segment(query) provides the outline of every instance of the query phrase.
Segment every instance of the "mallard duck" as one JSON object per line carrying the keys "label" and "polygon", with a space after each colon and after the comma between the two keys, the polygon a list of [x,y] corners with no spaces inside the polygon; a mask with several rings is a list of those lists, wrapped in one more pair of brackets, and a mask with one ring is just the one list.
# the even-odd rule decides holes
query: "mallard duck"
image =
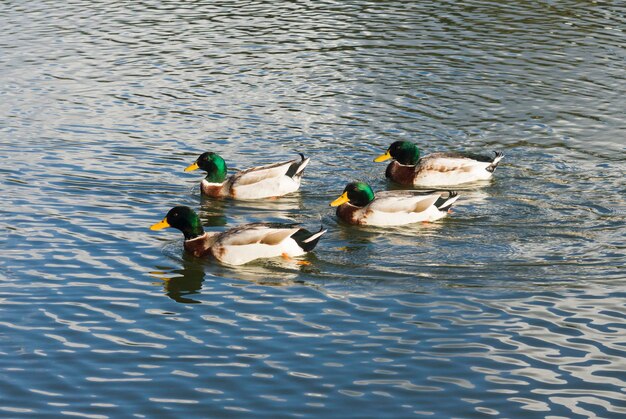
{"label": "mallard duck", "polygon": [[301,160],[296,159],[280,163],[250,168],[236,173],[227,178],[227,165],[221,156],[212,152],[205,152],[199,156],[197,160],[186,168],[185,172],[201,169],[207,172],[206,178],[201,181],[201,192],[205,195],[217,198],[229,197],[235,199],[258,199],[281,196],[299,190],[303,172],[310,159],[301,154]]}
{"label": "mallard duck", "polygon": [[425,186],[447,186],[488,179],[491,177],[499,162],[505,156],[500,152],[494,152],[494,157],[479,154],[454,152],[434,153],[420,158],[420,151],[414,143],[406,141],[393,142],[385,153],[375,158],[374,162],[382,162],[391,158],[395,159],[388,166],[386,170],[386,177],[397,183],[404,185]]}
{"label": "mallard duck", "polygon": [[240,226],[221,232],[205,232],[198,216],[193,210],[185,206],[178,206],[171,209],[163,220],[151,226],[150,230],[159,230],[170,227],[180,230],[184,236],[184,249],[196,257],[202,257],[211,255],[220,262],[231,265],[241,265],[260,258],[270,258],[278,256],[293,257],[302,255],[314,249],[320,238],[327,231],[322,229],[317,232],[312,233],[294,224],[288,225],[273,223],[253,223]]}
{"label": "mallard duck", "polygon": [[447,192],[447,197],[443,197],[441,192],[407,191],[383,191],[375,194],[367,183],[361,182],[352,182],[346,186],[342,195],[329,204],[334,207],[338,207],[336,213],[339,218],[350,224],[363,225],[384,226],[401,225],[425,221],[434,221],[446,216],[451,206],[458,198],[457,193],[452,191]]}

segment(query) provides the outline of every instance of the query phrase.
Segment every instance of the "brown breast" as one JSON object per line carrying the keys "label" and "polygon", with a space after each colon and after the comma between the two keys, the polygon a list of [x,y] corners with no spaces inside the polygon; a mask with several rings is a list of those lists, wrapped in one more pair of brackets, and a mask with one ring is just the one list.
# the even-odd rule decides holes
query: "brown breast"
{"label": "brown breast", "polygon": [[210,245],[212,241],[208,234],[206,232],[205,235],[198,237],[194,239],[185,241],[184,246],[185,251],[191,254],[196,257],[203,257],[208,255],[210,251]]}
{"label": "brown breast", "polygon": [[223,196],[223,189],[224,189],[222,185],[216,185],[203,182],[201,185],[201,190],[202,194],[203,194],[210,197],[218,198]]}
{"label": "brown breast", "polygon": [[339,218],[346,222],[350,224],[360,224],[360,221],[357,219],[356,214],[359,208],[349,204],[343,204],[337,207],[336,213]]}
{"label": "brown breast", "polygon": [[415,177],[416,171],[415,172],[416,166],[402,165],[396,161],[392,161],[387,167],[386,172],[386,177],[399,184],[404,185],[412,185]]}

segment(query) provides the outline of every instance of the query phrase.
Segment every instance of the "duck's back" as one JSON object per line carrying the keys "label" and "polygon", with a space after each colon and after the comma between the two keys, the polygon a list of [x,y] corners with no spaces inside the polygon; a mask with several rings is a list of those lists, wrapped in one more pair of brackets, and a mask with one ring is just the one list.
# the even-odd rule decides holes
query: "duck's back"
{"label": "duck's back", "polygon": [[502,156],[498,152],[495,157],[469,153],[433,153],[420,159],[416,165],[404,165],[394,161],[389,164],[385,175],[395,182],[404,185],[431,187],[436,186],[451,186],[476,181],[489,179]]}
{"label": "duck's back", "polygon": [[291,237],[300,228],[291,226],[280,226],[263,223],[255,223],[231,229],[218,235],[216,241],[211,250],[215,258],[224,263],[234,265],[240,265],[261,258],[269,258],[279,256],[284,253],[294,256],[302,255],[304,252]]}
{"label": "duck's back", "polygon": [[285,162],[251,168],[237,173],[232,176],[230,180],[230,193],[233,198],[240,199],[258,199],[285,195],[299,189],[303,170],[310,159],[304,159],[301,161],[295,159]]}

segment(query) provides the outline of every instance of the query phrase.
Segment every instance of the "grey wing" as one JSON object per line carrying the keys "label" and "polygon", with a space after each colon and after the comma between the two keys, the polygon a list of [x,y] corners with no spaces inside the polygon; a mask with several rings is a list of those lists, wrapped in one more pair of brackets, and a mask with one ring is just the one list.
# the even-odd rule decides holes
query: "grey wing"
{"label": "grey wing", "polygon": [[245,185],[257,183],[268,178],[277,178],[286,175],[291,167],[299,161],[297,160],[291,160],[285,162],[277,163],[263,166],[259,166],[251,168],[238,172],[232,176],[232,181],[233,185]]}
{"label": "grey wing", "polygon": [[494,161],[494,156],[465,152],[441,152],[439,153],[434,153],[424,157],[424,159],[436,159],[441,158],[467,160],[471,160],[481,162],[490,163]]}
{"label": "grey wing", "polygon": [[275,225],[264,223],[253,223],[233,228],[224,232],[219,235],[218,240],[222,245],[230,246],[235,245],[245,245],[258,243],[265,244],[276,244],[284,240],[297,232],[300,227],[290,227],[284,226],[278,227]]}
{"label": "grey wing", "polygon": [[423,193],[419,191],[386,191],[377,193],[375,200],[370,203],[368,207],[372,210],[389,213],[408,212],[422,212],[435,203],[440,197],[440,193]]}

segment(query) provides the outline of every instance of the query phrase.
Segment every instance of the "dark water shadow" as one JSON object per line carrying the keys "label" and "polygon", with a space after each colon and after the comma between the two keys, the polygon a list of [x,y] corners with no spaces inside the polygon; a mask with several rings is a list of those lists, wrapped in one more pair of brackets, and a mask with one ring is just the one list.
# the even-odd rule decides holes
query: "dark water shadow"
{"label": "dark water shadow", "polygon": [[158,266],[152,275],[163,281],[163,287],[166,295],[174,301],[185,304],[198,304],[202,302],[191,298],[187,296],[200,294],[205,277],[205,264],[199,259],[183,253],[181,261],[182,267],[175,269]]}

